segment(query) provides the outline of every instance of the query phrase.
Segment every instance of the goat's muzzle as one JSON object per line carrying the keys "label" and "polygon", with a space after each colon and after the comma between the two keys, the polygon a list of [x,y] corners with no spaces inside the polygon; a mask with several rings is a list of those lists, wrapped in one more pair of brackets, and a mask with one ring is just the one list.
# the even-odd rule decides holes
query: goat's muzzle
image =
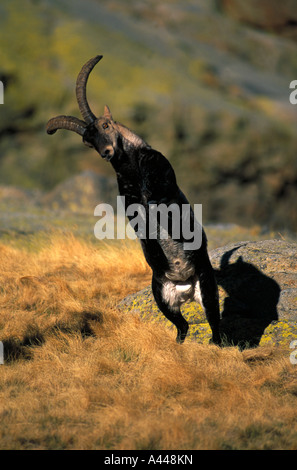
{"label": "goat's muzzle", "polygon": [[113,158],[115,151],[114,153],[114,149],[110,144],[100,151],[99,149],[100,156],[101,155],[105,160],[109,161]]}

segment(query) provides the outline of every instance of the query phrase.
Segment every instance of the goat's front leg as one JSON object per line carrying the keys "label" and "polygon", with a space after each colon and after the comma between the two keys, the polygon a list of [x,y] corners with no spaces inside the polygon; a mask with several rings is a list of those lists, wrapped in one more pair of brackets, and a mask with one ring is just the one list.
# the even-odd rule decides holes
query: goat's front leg
{"label": "goat's front leg", "polygon": [[198,270],[198,280],[195,287],[195,292],[194,296],[195,300],[199,302],[203,308],[207,319],[212,331],[212,337],[211,342],[218,345],[221,345],[220,325],[220,314],[218,290],[214,273],[207,254],[205,254],[205,258],[203,264],[203,271],[200,267],[196,268],[196,273]]}
{"label": "goat's front leg", "polygon": [[152,291],[156,302],[159,308],[166,318],[170,321],[176,326],[177,330],[177,336],[176,341],[179,343],[183,343],[186,337],[189,328],[188,323],[183,317],[181,313],[179,303],[172,298],[168,298],[165,292],[167,287],[161,282],[153,275],[152,282]]}

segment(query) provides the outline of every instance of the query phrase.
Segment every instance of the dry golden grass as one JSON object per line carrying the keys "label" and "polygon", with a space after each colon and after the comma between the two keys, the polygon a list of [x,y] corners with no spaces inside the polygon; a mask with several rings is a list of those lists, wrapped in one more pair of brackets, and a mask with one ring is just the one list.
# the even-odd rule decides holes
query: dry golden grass
{"label": "dry golden grass", "polygon": [[290,364],[288,351],[277,348],[262,347],[241,352],[235,348],[223,348],[187,341],[182,345],[175,344],[175,331],[161,325],[144,323],[135,315],[124,315],[115,307],[123,297],[147,285],[151,275],[137,243],[91,244],[70,236],[53,236],[36,252],[0,244],[1,269],[0,274],[0,336],[5,348],[5,364],[0,366],[0,449],[277,449],[297,449],[297,366]]}

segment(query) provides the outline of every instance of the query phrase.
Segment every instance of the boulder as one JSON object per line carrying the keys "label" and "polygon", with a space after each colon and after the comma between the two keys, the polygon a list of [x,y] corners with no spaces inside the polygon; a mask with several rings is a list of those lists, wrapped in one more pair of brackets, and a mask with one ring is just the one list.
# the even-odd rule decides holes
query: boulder
{"label": "boulder", "polygon": [[[219,288],[221,315],[221,327],[225,345],[237,345],[241,348],[250,347],[268,343],[279,344],[289,347],[291,341],[297,338],[297,244],[291,243],[281,240],[252,241],[235,243],[210,251],[210,257],[216,276]],[[161,313],[155,303],[150,285],[141,291],[127,297],[118,305],[123,311],[137,313],[145,320],[163,322],[174,328]],[[193,340],[208,341],[211,335],[210,330],[201,306],[195,302],[182,305],[182,312],[190,325],[188,338]]]}

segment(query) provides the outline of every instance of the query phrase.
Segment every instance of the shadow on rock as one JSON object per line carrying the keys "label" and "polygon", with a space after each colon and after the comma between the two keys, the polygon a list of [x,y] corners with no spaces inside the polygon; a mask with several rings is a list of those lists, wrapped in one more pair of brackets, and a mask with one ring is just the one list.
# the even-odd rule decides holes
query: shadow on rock
{"label": "shadow on rock", "polygon": [[227,295],[225,299],[222,313],[221,330],[224,343],[239,346],[241,349],[258,346],[265,329],[273,321],[278,320],[277,304],[279,300],[281,289],[277,282],[263,273],[254,265],[243,260],[242,256],[239,256],[236,262],[231,264],[229,262],[231,255],[240,247],[236,247],[224,253],[221,259],[220,268],[215,270],[218,285],[224,289]]}

